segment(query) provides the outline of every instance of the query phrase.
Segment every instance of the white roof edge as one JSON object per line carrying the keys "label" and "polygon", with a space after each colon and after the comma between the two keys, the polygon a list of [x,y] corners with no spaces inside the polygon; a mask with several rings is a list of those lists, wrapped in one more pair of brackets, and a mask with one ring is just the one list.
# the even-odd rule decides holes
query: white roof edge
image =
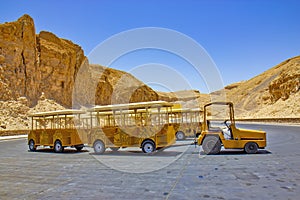
{"label": "white roof edge", "polygon": [[150,101],[148,102],[142,102],[123,104],[117,104],[100,106],[96,106],[88,110],[89,112],[100,111],[104,111],[119,110],[123,110],[121,109],[127,110],[131,110],[137,108],[135,109],[150,107],[169,107],[173,106],[173,103],[168,102],[164,101]]}
{"label": "white roof edge", "polygon": [[86,113],[86,112],[82,110],[67,109],[65,110],[59,110],[53,111],[41,112],[33,113],[28,116],[33,117],[41,117],[45,116],[60,115],[67,115],[78,114],[82,114]]}

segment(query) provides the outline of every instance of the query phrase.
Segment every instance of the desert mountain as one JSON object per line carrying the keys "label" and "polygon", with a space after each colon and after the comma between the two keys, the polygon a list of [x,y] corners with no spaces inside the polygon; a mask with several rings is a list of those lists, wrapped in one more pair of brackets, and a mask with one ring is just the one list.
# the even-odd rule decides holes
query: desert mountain
{"label": "desert mountain", "polygon": [[231,84],[227,86],[222,90],[210,93],[211,94],[201,94],[197,91],[183,91],[167,93],[158,92],[160,99],[176,101],[187,107],[195,107],[196,104],[201,108],[207,103],[220,99],[222,101],[230,101],[234,103],[236,118],[289,118],[300,117],[300,55],[289,59],[279,64],[257,76],[249,80]]}
{"label": "desert mountain", "polygon": [[234,102],[237,111],[236,114],[241,117],[250,118],[287,117],[300,117],[300,56],[298,56],[287,60],[257,76],[249,80],[229,85],[225,87],[226,96],[228,100]]}
{"label": "desert mountain", "polygon": [[[65,107],[72,107],[72,100],[73,90],[75,91],[76,103],[89,104],[107,104],[116,103],[146,101],[158,99],[158,95],[149,87],[144,84],[128,73],[96,65],[90,65],[80,46],[75,44],[68,40],[60,38],[50,32],[42,31],[38,34],[35,33],[35,28],[33,19],[29,15],[25,15],[14,22],[0,24],[0,100],[5,101],[12,100],[16,100],[20,97],[26,97],[30,106],[36,105],[41,94],[44,93],[46,97],[54,100]],[[77,76],[81,76],[81,82],[75,83]],[[79,73],[81,67],[87,70]]]}
{"label": "desert mountain", "polygon": [[135,102],[148,101],[158,100],[158,94],[152,89],[140,81],[130,74],[122,71],[110,68],[104,67],[100,65],[92,64],[88,64],[90,65],[82,66],[79,72],[74,88],[73,100],[74,104],[72,105],[89,105],[91,104],[102,105]]}
{"label": "desert mountain", "polygon": [[58,38],[52,33],[43,31],[38,34],[35,33],[35,28],[33,20],[30,16],[24,15],[16,21],[3,24],[0,24],[0,89],[1,91],[0,100],[15,100],[20,97],[26,96],[30,105],[35,105],[42,92],[54,99],[61,104],[67,106],[71,106],[71,100],[72,90],[74,79],[78,70],[85,57],[83,51],[80,46],[74,44],[70,41]]}

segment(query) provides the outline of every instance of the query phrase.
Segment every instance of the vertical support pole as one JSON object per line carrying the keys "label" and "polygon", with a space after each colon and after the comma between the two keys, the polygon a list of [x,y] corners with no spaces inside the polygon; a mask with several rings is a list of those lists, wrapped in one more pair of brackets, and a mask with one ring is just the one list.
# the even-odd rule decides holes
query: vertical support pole
{"label": "vertical support pole", "polygon": [[[167,120],[167,124],[170,125],[169,111],[168,107],[166,107],[166,114]],[[170,107],[170,113],[172,113],[172,107]]]}
{"label": "vertical support pole", "polygon": [[90,126],[91,130],[93,126],[93,119],[92,112],[90,112]]}
{"label": "vertical support pole", "polygon": [[[81,125],[81,116],[82,115],[78,114],[79,126],[79,128],[82,128]],[[75,123],[75,128],[77,128],[76,125]],[[83,128],[84,128],[84,122],[83,124]]]}
{"label": "vertical support pole", "polygon": [[135,126],[139,125],[137,123],[137,109],[134,109],[134,114]]}
{"label": "vertical support pole", "polygon": [[55,129],[56,128],[55,125],[55,120],[54,122],[55,119],[53,114],[52,119],[51,121],[50,119],[51,125],[51,129]]}
{"label": "vertical support pole", "polygon": [[161,125],[161,118],[160,107],[158,107],[158,124]]}
{"label": "vertical support pole", "polygon": [[34,118],[33,120],[33,115],[31,118],[31,129],[32,131],[34,126],[33,122]]}
{"label": "vertical support pole", "polygon": [[[65,130],[67,127],[67,115],[65,113]],[[58,114],[57,117],[59,117]]]}
{"label": "vertical support pole", "polygon": [[148,107],[146,107],[145,120],[145,126],[149,125],[148,124]]}
{"label": "vertical support pole", "polygon": [[115,120],[116,121],[115,117],[116,113],[114,109],[112,118],[113,122],[113,126],[116,126]]}

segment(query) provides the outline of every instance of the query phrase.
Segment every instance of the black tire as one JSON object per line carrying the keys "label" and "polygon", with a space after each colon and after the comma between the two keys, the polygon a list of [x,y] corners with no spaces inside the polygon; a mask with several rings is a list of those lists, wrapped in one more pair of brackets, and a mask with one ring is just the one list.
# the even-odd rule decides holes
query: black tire
{"label": "black tire", "polygon": [[257,143],[253,142],[249,142],[245,145],[244,150],[245,152],[249,154],[254,154],[258,152],[258,147]]}
{"label": "black tire", "polygon": [[31,139],[29,142],[29,150],[32,151],[36,151],[36,148],[34,140]]}
{"label": "black tire", "polygon": [[105,144],[100,140],[96,140],[94,143],[93,147],[94,149],[95,154],[103,154],[104,153],[106,148],[105,149]]}
{"label": "black tire", "polygon": [[176,133],[176,139],[179,140],[184,140],[185,139],[185,135],[184,132],[180,131],[179,131],[177,132]]}
{"label": "black tire", "polygon": [[83,149],[84,145],[76,145],[75,147],[77,151],[81,151]]}
{"label": "black tire", "polygon": [[62,144],[60,140],[56,140],[54,144],[54,152],[59,153],[60,153],[64,151],[64,146],[63,148]]}
{"label": "black tire", "polygon": [[110,147],[110,148],[113,152],[117,152],[120,148],[121,147]]}
{"label": "black tire", "polygon": [[143,142],[142,145],[142,151],[145,153],[151,153],[155,151],[156,149],[155,143],[154,142],[150,140],[147,140]]}
{"label": "black tire", "polygon": [[202,142],[202,147],[205,154],[218,154],[220,152],[221,148],[221,142],[219,138],[220,137],[212,136],[206,136],[204,139],[203,144]]}

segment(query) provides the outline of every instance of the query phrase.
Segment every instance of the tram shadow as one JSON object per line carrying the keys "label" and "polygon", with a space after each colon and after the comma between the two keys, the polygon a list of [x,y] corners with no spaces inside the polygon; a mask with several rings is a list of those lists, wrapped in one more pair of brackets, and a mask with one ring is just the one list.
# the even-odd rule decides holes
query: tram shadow
{"label": "tram shadow", "polygon": [[171,150],[168,148],[161,149],[154,151],[156,152],[148,153],[144,153],[141,149],[135,148],[137,149],[130,148],[130,150],[128,150],[125,148],[123,149],[118,150],[120,151],[112,151],[108,150],[106,151],[102,154],[97,154],[93,152],[92,152],[88,154],[101,157],[112,156],[123,156],[148,157],[148,156],[155,157],[174,157],[178,156],[183,153],[185,151]]}
{"label": "tram shadow", "polygon": [[[228,155],[260,155],[271,154],[273,153],[267,150],[258,150],[258,152],[254,154],[249,154],[247,153],[243,150],[234,150],[228,149],[230,150],[221,150],[220,153],[213,155],[209,155],[207,156],[213,156]],[[199,153],[201,155],[207,155],[207,154],[204,153],[202,149]]]}
{"label": "tram shadow", "polygon": [[59,153],[54,152],[54,150],[50,148],[40,148],[38,149],[34,150],[36,151],[32,151],[28,150],[28,152],[32,153],[36,152],[41,153],[45,153],[60,154],[73,154],[84,153],[89,152],[88,150],[84,149],[80,151],[78,151],[75,149],[69,148],[65,148],[63,152]]}
{"label": "tram shadow", "polygon": [[148,156],[155,157],[174,157],[178,156],[184,152],[176,151],[161,151],[161,150],[150,153],[145,153],[140,150],[131,150],[129,151],[121,150],[117,152],[110,151],[106,151],[106,152],[102,154],[90,153],[88,154],[101,157],[112,156],[117,156],[115,157],[121,156],[119,157],[125,156],[142,157],[150,157]]}

